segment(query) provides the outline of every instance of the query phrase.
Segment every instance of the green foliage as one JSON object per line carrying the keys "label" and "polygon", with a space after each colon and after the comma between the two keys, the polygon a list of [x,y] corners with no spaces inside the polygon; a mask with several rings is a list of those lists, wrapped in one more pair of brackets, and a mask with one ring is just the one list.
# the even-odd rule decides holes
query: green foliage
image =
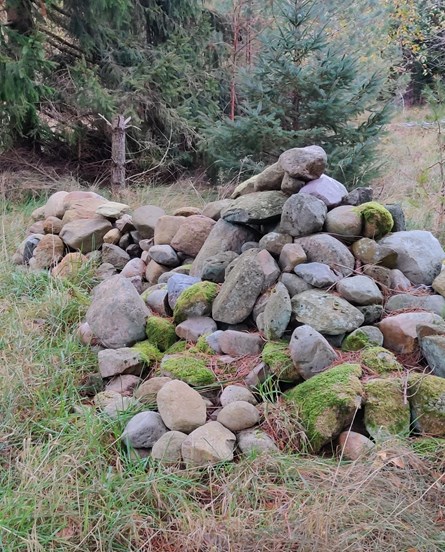
{"label": "green foliage", "polygon": [[327,27],[317,25],[318,18],[325,11],[325,3],[318,0],[292,3],[283,0],[277,4],[282,14],[275,17],[275,28],[266,35],[258,65],[241,75],[238,91],[241,102],[240,112],[234,121],[226,120],[215,126],[208,126],[202,146],[214,163],[225,170],[236,169],[247,166],[254,168],[259,161],[272,161],[287,148],[317,144],[327,151],[329,159],[329,173],[351,187],[367,182],[375,173],[375,150],[377,138],[388,115],[388,108],[381,102],[386,77],[376,72],[369,74],[354,53],[345,54],[344,45],[337,45],[329,40]]}

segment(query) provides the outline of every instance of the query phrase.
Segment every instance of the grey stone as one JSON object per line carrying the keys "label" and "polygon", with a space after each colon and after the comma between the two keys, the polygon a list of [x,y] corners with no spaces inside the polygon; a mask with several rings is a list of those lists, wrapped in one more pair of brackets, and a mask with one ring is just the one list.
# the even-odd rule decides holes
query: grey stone
{"label": "grey stone", "polygon": [[241,322],[247,318],[251,312],[256,301],[262,290],[264,282],[264,273],[256,258],[249,253],[251,252],[246,252],[239,257],[236,261],[236,265],[229,274],[224,282],[218,295],[213,303],[212,312],[212,318],[217,321],[232,324],[236,324]]}
{"label": "grey stone", "polygon": [[118,349],[105,349],[98,352],[98,361],[99,371],[102,377],[105,378],[122,374],[141,374],[144,364],[140,355],[135,349],[126,347]]}
{"label": "grey stone", "polygon": [[294,271],[296,275],[312,286],[318,288],[332,287],[339,280],[339,276],[326,264],[317,262],[311,262],[309,263],[301,264],[295,267]]}
{"label": "grey stone", "polygon": [[[380,347],[383,345],[384,337],[381,331],[377,327],[364,325],[350,333],[343,341],[342,346],[343,350],[348,351],[354,351],[362,349],[366,346],[370,345]],[[363,345],[363,337],[366,341],[366,345]]]}
{"label": "grey stone", "polygon": [[298,374],[306,380],[327,369],[338,358],[336,352],[322,335],[309,325],[304,325],[295,329],[290,340],[289,349],[294,366]]}
{"label": "grey stone", "polygon": [[383,305],[368,305],[366,306],[358,306],[357,309],[363,314],[364,318],[364,324],[369,325],[367,324],[372,324],[378,321],[382,318],[383,312]]}
{"label": "grey stone", "polygon": [[285,173],[281,185],[281,190],[287,195],[292,195],[298,193],[300,189],[306,185],[305,181],[300,179],[291,177],[289,174]]}
{"label": "grey stone", "polygon": [[358,275],[347,278],[345,278],[338,282],[336,287],[338,292],[343,298],[352,303],[360,305],[379,304],[383,302],[383,295],[373,280],[366,276]]}
{"label": "grey stone", "polygon": [[391,269],[382,266],[376,265],[365,265],[363,269],[363,273],[371,278],[383,286],[389,288],[391,284]]}
{"label": "grey stone", "polygon": [[244,379],[245,383],[248,387],[252,389],[256,389],[268,379],[272,375],[269,367],[263,362],[261,362],[254,368],[250,372]]}
{"label": "grey stone", "polygon": [[318,262],[326,264],[333,270],[343,276],[350,276],[355,266],[355,261],[354,257],[345,245],[335,238],[327,234],[318,234],[298,239],[296,243],[301,245],[307,256],[307,262]]}
{"label": "grey stone", "polygon": [[135,230],[135,228],[132,221],[133,220],[131,215],[127,214],[123,214],[119,219],[115,221],[115,226],[119,231],[122,234],[128,233],[131,231]]}
{"label": "grey stone", "polygon": [[217,326],[213,319],[201,316],[188,319],[176,326],[176,332],[177,336],[188,341],[196,342],[200,336],[214,333],[217,329]]}
{"label": "grey stone", "polygon": [[284,170],[278,162],[265,168],[261,173],[257,175],[254,183],[254,187],[255,191],[280,190],[282,181],[284,174]]}
{"label": "grey stone", "polygon": [[277,452],[279,449],[271,438],[263,431],[256,429],[247,429],[237,433],[237,444],[241,452],[245,454],[249,454],[253,452],[263,453],[266,452]]}
{"label": "grey stone", "polygon": [[194,261],[190,272],[191,276],[201,277],[204,264],[207,259],[214,256],[219,253],[225,251],[233,251],[239,254],[242,246],[245,242],[254,240],[257,234],[250,228],[239,225],[232,224],[224,220],[220,219],[213,227],[208,237]]}
{"label": "grey stone", "polygon": [[103,216],[107,218],[115,219],[119,219],[123,215],[130,211],[130,207],[126,204],[110,201],[98,206],[96,209],[96,214]]}
{"label": "grey stone", "polygon": [[283,233],[287,233],[294,237],[306,236],[318,232],[322,230],[327,214],[327,208],[324,202],[311,195],[299,193],[289,197],[283,206],[281,220],[280,229]]}
{"label": "grey stone", "polygon": [[116,269],[121,270],[123,269],[130,259],[129,255],[118,246],[111,244],[103,244],[102,249],[102,259],[103,263],[107,263],[113,265]]}
{"label": "grey stone", "polygon": [[292,177],[306,181],[314,180],[320,177],[323,173],[327,164],[327,156],[325,151],[319,146],[312,145],[301,148],[293,148],[286,151],[280,155],[279,162],[284,171]]}
{"label": "grey stone", "polygon": [[290,321],[292,310],[291,302],[289,294],[285,285],[279,282],[274,288],[266,304],[263,315],[264,325],[264,333],[267,339],[271,340],[278,339],[283,335]]}
{"label": "grey stone", "polygon": [[204,401],[198,392],[182,381],[178,380],[174,380],[164,384],[157,394],[157,404],[159,413],[164,423],[169,429],[189,433],[206,423],[206,406]]}
{"label": "grey stone", "polygon": [[219,339],[220,335],[224,332],[221,330],[217,330],[211,334],[206,336],[205,340],[207,344],[215,353],[220,354],[222,353],[221,349],[219,345]]}
{"label": "grey stone", "polygon": [[146,205],[138,208],[133,212],[132,221],[134,226],[140,235],[140,239],[146,239],[153,238],[156,224],[159,218],[165,215],[165,211],[159,207],[152,205]]}
{"label": "grey stone", "polygon": [[20,245],[17,251],[22,257],[22,262],[19,264],[28,264],[33,255],[34,251],[36,247],[40,241],[44,236],[41,234],[32,234],[26,238]]}
{"label": "grey stone", "polygon": [[407,291],[411,289],[412,285],[408,278],[398,269],[392,269],[390,273],[390,286],[392,290],[399,291]]}
{"label": "grey stone", "polygon": [[244,401],[234,401],[222,408],[217,417],[217,421],[230,430],[234,432],[243,430],[251,427],[255,425],[259,422],[260,418],[259,412],[255,406],[248,402]]}
{"label": "grey stone", "polygon": [[222,283],[225,278],[225,271],[228,265],[238,257],[238,254],[232,251],[224,251],[215,255],[205,260],[203,264],[201,278],[205,280],[217,283]]}
{"label": "grey stone", "polygon": [[172,313],[170,308],[168,304],[167,295],[167,288],[166,284],[157,284],[149,288],[141,295],[146,305],[153,311],[163,316],[170,316]]}
{"label": "grey stone", "polygon": [[332,234],[348,238],[354,238],[361,235],[362,225],[362,217],[353,206],[344,205],[335,208],[328,212],[325,227],[326,231]]}
{"label": "grey stone", "polygon": [[440,377],[445,378],[445,336],[441,335],[430,335],[421,339],[420,344],[422,353],[426,360],[430,369],[432,370],[433,375]]}
{"label": "grey stone", "polygon": [[259,249],[259,243],[250,241],[251,242],[247,242],[241,246],[241,253],[243,253],[251,249]]}
{"label": "grey stone", "polygon": [[255,182],[258,175],[255,175],[242,182],[236,186],[231,196],[231,199],[236,199],[244,195],[250,194],[255,192]]}
{"label": "grey stone", "polygon": [[217,221],[221,218],[221,212],[225,209],[231,206],[233,200],[229,199],[221,199],[223,200],[218,200],[207,204],[204,208],[202,212],[203,215]]}
{"label": "grey stone", "polygon": [[293,243],[293,238],[289,234],[285,234],[277,232],[270,232],[261,238],[258,246],[262,249],[266,249],[270,254],[274,255],[279,256],[282,250],[284,245]]}
{"label": "grey stone", "polygon": [[170,244],[175,250],[188,256],[195,257],[199,252],[216,223],[213,219],[200,215],[193,215],[187,217],[178,229]]}
{"label": "grey stone", "polygon": [[91,305],[86,313],[86,319],[93,332],[106,347],[116,349],[130,345],[145,338],[145,324],[150,312],[130,281],[119,274],[106,280],[95,288]]}
{"label": "grey stone", "polygon": [[119,247],[124,250],[128,247],[133,243],[132,240],[130,233],[126,233],[122,235],[118,243]]}
{"label": "grey stone", "polygon": [[250,225],[251,224],[264,224],[279,220],[285,203],[287,199],[286,195],[280,191],[267,191],[265,192],[257,192],[242,196],[232,202],[230,206],[222,211],[221,218],[229,222],[233,223]]}
{"label": "grey stone", "polygon": [[124,374],[112,378],[107,384],[105,388],[106,391],[115,391],[123,395],[132,395],[135,388],[141,383],[141,379],[134,375],[128,374]]}
{"label": "grey stone", "polygon": [[394,223],[392,230],[392,232],[398,232],[406,230],[406,224],[405,217],[402,206],[399,204],[387,204],[383,206],[391,213]]}
{"label": "grey stone", "polygon": [[151,457],[159,461],[172,464],[181,462],[182,457],[181,452],[182,445],[187,436],[186,434],[179,431],[170,431],[161,436],[161,437],[153,446],[151,453]]}
{"label": "grey stone", "polygon": [[121,271],[121,275],[127,278],[131,278],[137,276],[143,277],[146,271],[146,264],[139,258],[134,258],[129,260]]}
{"label": "grey stone", "polygon": [[397,253],[392,249],[390,247],[379,245],[376,241],[369,238],[363,238],[353,243],[352,247],[352,251],[356,259],[365,264],[378,264],[390,268],[394,268],[397,263]]}
{"label": "grey stone", "polygon": [[117,270],[116,269],[112,264],[108,263],[103,263],[98,266],[98,267],[95,272],[95,277],[100,280],[103,281],[108,279],[117,274]]}
{"label": "grey stone", "polygon": [[164,385],[173,380],[169,377],[163,376],[155,376],[142,383],[139,387],[135,390],[134,395],[141,403],[148,404],[155,406],[156,404],[157,394]]}
{"label": "grey stone", "polygon": [[177,301],[181,293],[186,289],[190,287],[194,284],[199,282],[201,279],[192,276],[181,274],[174,274],[169,278],[167,283],[168,299],[168,303],[171,309],[174,309]]}
{"label": "grey stone", "polygon": [[170,267],[175,267],[179,265],[180,261],[176,252],[170,245],[155,245],[150,248],[149,253],[150,257],[158,263]]}
{"label": "grey stone", "polygon": [[245,387],[237,385],[229,385],[225,387],[220,397],[220,403],[222,407],[224,407],[233,402],[238,401],[242,401],[247,402],[253,405],[257,405],[257,401],[251,391]]}
{"label": "grey stone", "polygon": [[441,316],[445,316],[445,299],[440,295],[422,295],[418,296],[407,294],[398,294],[389,298],[385,305],[385,311],[392,312],[407,309],[422,309],[426,311],[432,312]]}
{"label": "grey stone", "polygon": [[48,218],[50,216],[54,216],[59,218],[63,217],[65,210],[64,202],[66,197],[68,196],[68,192],[64,191],[59,191],[52,194],[48,199],[44,207],[44,218]]}
{"label": "grey stone", "polygon": [[313,180],[300,189],[299,193],[306,193],[314,196],[323,201],[329,209],[339,205],[348,194],[348,192],[345,186],[336,180],[324,174],[322,174],[319,178]]}
{"label": "grey stone", "polygon": [[294,274],[288,273],[283,273],[280,278],[280,280],[286,287],[288,291],[291,298],[296,295],[312,288],[309,284],[299,277]]}
{"label": "grey stone", "polygon": [[145,411],[137,414],[128,422],[121,437],[128,447],[139,448],[150,448],[167,432],[167,428],[163,422],[160,414],[150,411]]}
{"label": "grey stone", "polygon": [[281,274],[280,268],[274,259],[271,255],[267,250],[261,250],[256,252],[255,258],[261,269],[263,273],[264,277],[263,286],[261,291],[263,292],[269,288],[276,283]]}
{"label": "grey stone", "polygon": [[220,348],[222,352],[231,356],[236,357],[250,355],[255,356],[260,354],[264,344],[263,340],[259,334],[248,333],[231,330],[226,330],[219,335],[218,342]]}
{"label": "grey stone", "polygon": [[66,245],[74,249],[87,253],[99,248],[103,242],[103,238],[112,227],[111,223],[106,219],[102,217],[94,217],[96,218],[74,220],[64,225],[59,235]]}
{"label": "grey stone", "polygon": [[233,455],[236,439],[234,434],[217,421],[212,421],[200,427],[192,432],[184,441],[182,445],[182,456],[184,461],[187,465],[198,466],[202,466],[211,465],[233,460]]}
{"label": "grey stone", "polygon": [[358,187],[353,190],[344,198],[343,203],[347,205],[357,206],[368,202],[372,201],[373,197],[373,189],[369,187]]}
{"label": "grey stone", "polygon": [[438,293],[443,296],[445,296],[445,270],[441,270],[441,271],[432,283],[432,287],[436,293]]}
{"label": "grey stone", "polygon": [[296,266],[305,262],[306,262],[307,258],[306,254],[301,245],[297,244],[285,244],[282,249],[279,259],[279,264],[283,272],[289,272],[293,271]]}
{"label": "grey stone", "polygon": [[353,331],[363,324],[364,320],[364,316],[360,311],[345,300],[323,291],[315,290],[308,290],[292,298],[292,309],[294,318],[300,323],[309,325],[322,334],[335,335]]}
{"label": "grey stone", "polygon": [[387,246],[394,250],[398,253],[397,266],[413,284],[420,284],[431,285],[433,281],[441,271],[442,263],[445,258],[445,254],[439,242],[430,232],[417,230],[401,232],[393,233],[379,241],[380,244]]}

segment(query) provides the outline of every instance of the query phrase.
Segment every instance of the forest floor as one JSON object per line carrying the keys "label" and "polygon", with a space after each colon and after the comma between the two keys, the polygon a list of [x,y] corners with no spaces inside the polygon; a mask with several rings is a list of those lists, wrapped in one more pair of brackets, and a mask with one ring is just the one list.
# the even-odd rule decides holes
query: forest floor
{"label": "forest floor", "polygon": [[[202,470],[169,468],[127,456],[118,439],[126,420],[113,421],[86,410],[80,412],[80,387],[85,375],[96,371],[96,356],[75,338],[75,329],[87,309],[89,291],[95,282],[91,273],[85,271],[75,282],[55,281],[45,274],[29,272],[10,264],[10,256],[23,237],[32,210],[45,202],[43,197],[26,201],[2,202],[0,256],[0,552],[130,552],[134,551],[179,552],[322,552],[445,552],[445,494],[444,490],[445,448],[443,441],[429,439],[378,444],[376,456],[350,463],[334,455],[318,457],[286,451],[272,455],[254,455],[236,462]],[[403,200],[413,228],[433,223],[423,198],[418,198],[417,181],[425,166],[434,162],[434,137],[422,129],[400,126],[401,117],[394,122],[381,148],[382,159],[387,161],[384,176],[376,182],[377,196],[384,200]],[[151,188],[130,193],[124,199],[135,205],[145,201],[160,204],[169,211],[180,205],[201,206],[216,195],[214,191],[198,191],[189,180],[166,188]],[[77,185],[64,181],[60,188]],[[410,114],[422,120],[424,113]]]}

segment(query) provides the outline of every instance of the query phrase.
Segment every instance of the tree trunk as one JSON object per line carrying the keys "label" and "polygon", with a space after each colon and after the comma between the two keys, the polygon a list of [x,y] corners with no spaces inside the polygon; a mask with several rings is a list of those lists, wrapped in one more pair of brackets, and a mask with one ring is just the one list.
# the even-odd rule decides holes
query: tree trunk
{"label": "tree trunk", "polygon": [[112,170],[111,183],[113,191],[118,191],[125,188],[125,166],[126,151],[125,140],[126,140],[125,133],[127,121],[123,115],[118,115],[113,119],[112,126]]}

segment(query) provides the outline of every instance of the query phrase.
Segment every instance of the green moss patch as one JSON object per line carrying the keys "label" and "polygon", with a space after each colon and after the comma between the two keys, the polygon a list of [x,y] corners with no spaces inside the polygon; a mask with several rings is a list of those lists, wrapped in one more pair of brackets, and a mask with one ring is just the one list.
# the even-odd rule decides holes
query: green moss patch
{"label": "green moss patch", "polygon": [[301,377],[296,370],[293,364],[288,347],[288,343],[282,340],[282,341],[267,342],[262,351],[262,359],[264,363],[268,365],[272,373],[281,380],[286,381],[297,381],[301,380]]}
{"label": "green moss patch", "polygon": [[408,395],[411,408],[412,420],[417,431],[437,437],[445,437],[445,378],[430,375],[418,374],[411,374],[408,381]]}
{"label": "green moss patch", "polygon": [[165,352],[167,354],[172,354],[185,352],[187,349],[187,342],[182,340],[180,340],[175,343],[168,348]]}
{"label": "green moss patch", "polygon": [[214,383],[216,380],[215,374],[206,366],[206,361],[198,357],[185,353],[186,354],[165,355],[160,366],[161,375],[165,375],[177,379],[181,380],[192,386],[204,386]]}
{"label": "green moss patch", "polygon": [[392,230],[394,223],[391,213],[382,205],[375,201],[371,201],[363,204],[356,207],[356,211],[361,214],[364,220],[364,236],[373,239],[380,239]]}
{"label": "green moss patch", "polygon": [[147,319],[146,328],[146,333],[148,341],[157,347],[161,351],[165,351],[177,341],[174,324],[168,320],[157,316],[152,316]]}
{"label": "green moss patch", "polygon": [[208,355],[214,355],[215,351],[209,346],[206,340],[206,337],[207,336],[203,335],[198,338],[198,340],[195,345],[191,348],[189,350],[190,353],[200,353]]}
{"label": "green moss patch", "polygon": [[410,429],[410,408],[408,403],[404,401],[403,385],[401,379],[397,378],[395,379],[377,379],[368,381],[364,386],[366,396],[366,400],[364,410],[364,420],[366,428],[370,435],[376,439],[397,436],[408,437]]}
{"label": "green moss patch", "polygon": [[175,322],[178,324],[191,317],[202,316],[207,316],[211,314],[213,302],[218,293],[218,285],[212,282],[205,281],[194,284],[183,291],[179,296],[175,306],[173,314]]}
{"label": "green moss patch", "polygon": [[142,359],[148,366],[152,366],[155,363],[161,360],[163,355],[156,346],[151,343],[151,342],[147,340],[138,343],[133,346],[133,350],[134,349],[138,351]]}
{"label": "green moss patch", "polygon": [[334,438],[351,422],[357,409],[360,408],[363,393],[363,389],[359,378],[362,373],[360,365],[356,364],[343,364],[334,367],[322,373],[315,376],[290,390],[286,395],[287,400],[295,406],[299,420],[305,429],[311,448],[315,452]]}
{"label": "green moss patch", "polygon": [[394,354],[390,351],[382,347],[368,347],[363,350],[361,358],[363,364],[378,374],[381,375],[387,374],[393,372],[399,372],[403,371],[403,367],[397,360]]}

